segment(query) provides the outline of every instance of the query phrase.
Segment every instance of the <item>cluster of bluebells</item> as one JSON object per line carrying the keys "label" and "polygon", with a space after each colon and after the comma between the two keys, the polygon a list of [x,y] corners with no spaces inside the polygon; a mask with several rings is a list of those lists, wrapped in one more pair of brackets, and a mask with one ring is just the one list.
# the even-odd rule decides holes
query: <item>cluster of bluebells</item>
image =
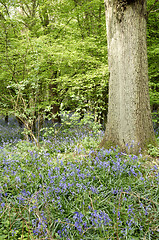
{"label": "cluster of bluebells", "polygon": [[3,119],[0,119],[0,147],[2,148],[8,145],[8,144],[12,144],[13,145],[18,142],[21,138],[21,134],[22,130],[17,124],[17,122],[15,118],[11,117],[10,118],[10,119],[8,123],[5,123]]}
{"label": "cluster of bluebells", "polygon": [[34,236],[42,237],[47,236],[47,220],[45,216],[44,217],[44,213],[42,210],[40,213],[40,217],[39,214],[37,218],[36,216],[32,221],[33,231]]}
{"label": "cluster of bluebells", "polygon": [[[159,173],[157,167],[154,167],[149,174],[145,174],[145,170],[143,170],[138,157],[131,155],[127,156],[123,153],[119,152],[117,148],[106,150],[102,149],[99,151],[82,149],[77,143],[79,139],[84,139],[86,133],[76,132],[72,135],[72,139],[64,135],[57,136],[52,143],[52,149],[42,149],[38,150],[30,145],[26,146],[21,143],[6,150],[3,146],[0,151],[1,176],[0,197],[0,210],[3,217],[11,216],[14,220],[15,212],[20,218],[25,220],[30,228],[28,234],[32,232],[35,237],[46,239],[55,235],[62,239],[94,239],[98,239],[101,235],[107,239],[112,239],[118,234],[119,237],[127,239],[128,236],[138,237],[139,231],[142,238],[152,223],[157,224],[157,218],[154,213],[152,222],[152,213],[156,207],[152,199],[156,199],[155,191],[151,193],[150,189],[158,184]],[[65,161],[66,150],[62,155],[62,147],[72,150],[75,155],[74,159]],[[52,140],[46,140],[50,147]],[[16,223],[16,228],[18,228],[18,223]],[[15,228],[13,223],[12,230]],[[23,155],[21,148],[23,149]]]}
{"label": "cluster of bluebells", "polygon": [[[60,237],[68,237],[70,231],[76,230],[81,236],[85,237],[84,233],[88,231],[90,229],[97,229],[103,226],[103,227],[107,228],[108,226],[110,227],[114,226],[112,225],[112,221],[106,212],[104,211],[98,210],[100,211],[94,210],[90,207],[88,207],[89,211],[88,213],[84,215],[83,213],[79,212],[74,212],[72,218],[70,219],[64,219],[65,222],[61,223],[62,229],[57,231]],[[56,221],[60,223],[60,221],[58,220]]]}
{"label": "cluster of bluebells", "polygon": [[[103,131],[98,131],[99,125],[97,129],[90,128],[89,124],[92,123],[91,117],[89,120],[89,113],[86,117],[87,120],[85,124],[81,125],[79,124],[80,114],[78,117],[76,122],[70,126],[70,122],[73,118],[74,117],[69,115],[71,114],[65,114],[68,115],[67,119],[63,116],[61,116],[62,120],[62,125],[58,123],[53,127],[52,126],[52,121],[50,121],[46,120],[44,126],[45,124],[45,126],[44,130],[34,133],[32,133],[36,136],[34,137],[39,136],[39,141],[43,141],[44,145],[48,145],[49,147],[50,152],[66,152],[70,151],[75,150],[77,144],[80,142],[85,141],[88,147],[95,146],[93,145],[97,142],[97,138],[102,137],[103,135]],[[5,123],[4,119],[0,118],[0,147],[3,147],[9,144],[14,145],[19,141],[24,138],[23,132],[24,130],[24,126],[20,127],[15,117],[10,116],[9,119],[8,123]],[[50,129],[54,128],[54,129],[53,133],[51,130],[51,134],[47,134],[47,130],[45,129]],[[76,151],[80,152],[82,150],[79,148],[77,148]],[[69,123],[69,127],[68,129],[67,122]],[[64,121],[66,120],[66,124]],[[37,125],[37,129],[39,129],[38,127]]]}

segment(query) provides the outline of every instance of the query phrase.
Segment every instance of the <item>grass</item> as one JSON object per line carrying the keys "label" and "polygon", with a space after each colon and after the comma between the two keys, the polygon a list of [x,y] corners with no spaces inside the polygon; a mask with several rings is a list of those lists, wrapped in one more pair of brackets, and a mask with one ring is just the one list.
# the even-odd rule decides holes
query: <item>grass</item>
{"label": "grass", "polygon": [[[46,136],[40,144],[40,148],[29,142],[12,139],[11,144],[7,139],[7,144],[1,143],[0,158],[0,240],[4,239],[17,240],[54,239],[80,240],[84,239],[88,240],[119,239],[159,239],[159,176],[157,155],[149,156],[148,160],[141,155],[138,156],[121,153],[118,147],[107,150],[103,149],[97,149],[98,145],[103,133],[99,130],[99,126],[88,120],[81,124],[77,121],[70,127],[69,121],[64,125],[56,133],[51,130],[44,135]],[[152,159],[153,164],[146,164]],[[150,153],[155,151],[151,146]],[[15,126],[15,136],[17,136],[17,130]]]}

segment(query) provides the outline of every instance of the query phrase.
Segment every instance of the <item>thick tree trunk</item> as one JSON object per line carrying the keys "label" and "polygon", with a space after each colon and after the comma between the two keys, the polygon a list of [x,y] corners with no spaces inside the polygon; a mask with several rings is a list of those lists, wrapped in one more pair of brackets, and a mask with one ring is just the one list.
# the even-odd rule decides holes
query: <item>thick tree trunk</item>
{"label": "thick tree trunk", "polygon": [[140,148],[144,149],[149,143],[155,144],[156,141],[153,129],[151,116],[149,96],[148,81],[147,47],[146,42],[146,0],[127,0],[123,1],[119,0],[105,0],[106,12],[107,35],[108,47],[108,61],[110,74],[109,87],[109,100],[107,124],[104,138],[100,145],[102,147],[109,147],[112,145],[116,145],[120,146],[122,150],[126,150],[126,144],[133,145],[131,152],[137,152]]}

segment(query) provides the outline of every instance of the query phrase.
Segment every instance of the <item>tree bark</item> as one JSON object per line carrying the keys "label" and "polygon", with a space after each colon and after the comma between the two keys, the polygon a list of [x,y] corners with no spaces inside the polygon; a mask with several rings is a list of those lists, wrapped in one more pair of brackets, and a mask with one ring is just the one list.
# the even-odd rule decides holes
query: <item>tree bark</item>
{"label": "tree bark", "polygon": [[58,85],[56,81],[57,75],[57,71],[54,71],[53,74],[52,79],[52,83],[49,84],[49,90],[50,94],[51,102],[53,101],[52,105],[51,103],[52,111],[51,109],[52,115],[52,122],[55,123],[61,123],[61,118],[59,112],[60,114],[60,108],[61,100],[59,98],[58,89]]}
{"label": "tree bark", "polygon": [[150,105],[148,83],[148,70],[147,55],[146,32],[146,0],[105,0],[107,33],[108,51],[108,61],[110,74],[109,85],[109,100],[107,122],[105,135],[99,147],[109,148],[112,145],[116,145],[120,146],[121,150],[127,150],[127,145],[129,146],[133,145],[130,151],[136,153],[138,152],[140,148],[145,149],[149,143],[156,144],[156,140],[152,123]]}
{"label": "tree bark", "polygon": [[9,121],[9,117],[7,113],[6,113],[5,118],[5,122],[8,126]]}

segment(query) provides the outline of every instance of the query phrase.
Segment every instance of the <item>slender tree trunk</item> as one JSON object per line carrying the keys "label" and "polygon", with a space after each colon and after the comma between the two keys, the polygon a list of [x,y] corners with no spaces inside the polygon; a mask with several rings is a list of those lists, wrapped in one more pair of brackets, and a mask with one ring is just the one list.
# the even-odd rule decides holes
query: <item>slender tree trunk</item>
{"label": "slender tree trunk", "polygon": [[7,113],[5,116],[5,123],[8,124],[9,122],[9,118]]}
{"label": "slender tree trunk", "polygon": [[57,75],[57,71],[54,71],[52,78],[52,83],[49,84],[49,88],[50,96],[51,99],[50,100],[54,102],[51,104],[52,110],[51,109],[52,115],[52,122],[55,123],[61,123],[61,118],[59,112],[60,114],[60,106],[61,102],[59,98],[58,91],[58,86],[56,81]]}
{"label": "slender tree trunk", "polygon": [[146,42],[146,0],[105,0],[108,49],[108,61],[110,74],[109,87],[109,102],[107,123],[105,135],[100,145],[102,147],[109,147],[112,145],[116,145],[120,146],[122,150],[126,150],[126,144],[134,146],[130,151],[136,153],[140,148],[144,149],[149,144],[155,144],[156,141],[153,129],[151,116],[149,96],[148,81],[147,47]]}
{"label": "slender tree trunk", "polygon": [[59,106],[56,102],[56,104],[53,104],[52,107],[52,115],[53,113],[52,122],[55,123],[61,123],[61,118],[59,114],[60,112],[60,104]]}

